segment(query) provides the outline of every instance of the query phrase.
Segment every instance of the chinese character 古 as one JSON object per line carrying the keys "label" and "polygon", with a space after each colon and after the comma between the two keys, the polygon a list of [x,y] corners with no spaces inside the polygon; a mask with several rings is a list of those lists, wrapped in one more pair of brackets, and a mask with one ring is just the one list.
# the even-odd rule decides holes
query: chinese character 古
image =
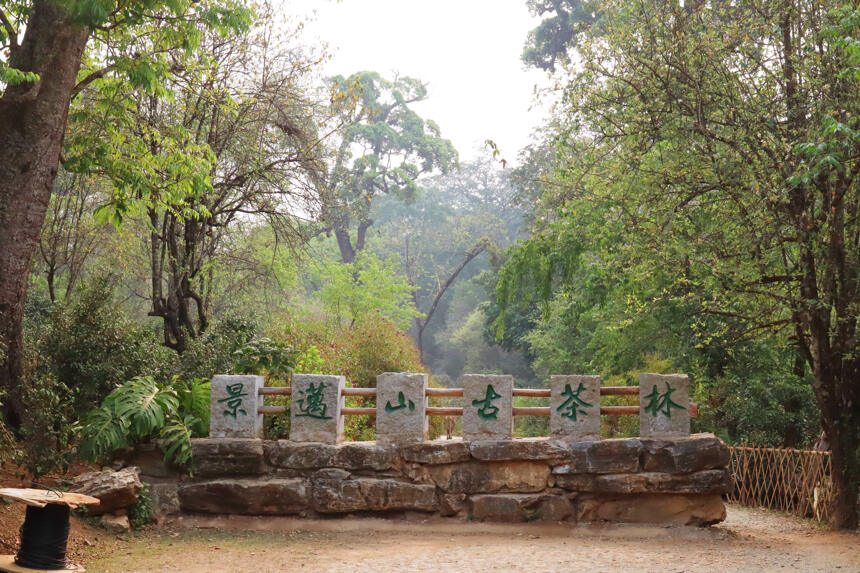
{"label": "chinese character \u53e4", "polygon": [[667,418],[671,418],[671,412],[672,408],[684,410],[684,408],[671,400],[671,394],[675,391],[666,381],[666,392],[661,394],[658,392],[656,383],[653,387],[651,392],[645,397],[649,402],[645,409],[645,413],[650,413],[655,417],[660,413],[664,414]]}
{"label": "chinese character \u53e4", "polygon": [[565,384],[565,388],[561,395],[568,398],[562,405],[557,408],[557,412],[562,412],[561,416],[569,418],[575,422],[577,421],[578,414],[587,415],[586,411],[580,408],[585,407],[590,408],[592,405],[582,400],[579,396],[585,389],[585,387],[581,381],[575,393],[571,388],[570,384]]}
{"label": "chinese character \u53e4", "polygon": [[316,387],[312,382],[307,389],[300,391],[302,398],[297,401],[298,408],[300,413],[295,415],[298,417],[308,417],[320,419],[331,419],[331,416],[326,416],[327,406],[324,401],[323,392],[325,388],[325,383],[320,382]]}
{"label": "chinese character \u53e4", "polygon": [[481,406],[477,412],[478,416],[483,420],[496,420],[499,408],[490,404],[495,400],[502,397],[494,390],[493,386],[488,384],[487,387],[485,397],[483,400],[472,400],[472,406]]}
{"label": "chinese character \u53e4", "polygon": [[240,407],[243,401],[243,398],[249,394],[243,392],[243,383],[239,382],[234,384],[228,384],[225,388],[228,394],[227,398],[219,399],[218,402],[221,403],[226,402],[226,410],[223,411],[223,416],[231,416],[236,419],[237,415],[237,412],[247,415],[246,411]]}

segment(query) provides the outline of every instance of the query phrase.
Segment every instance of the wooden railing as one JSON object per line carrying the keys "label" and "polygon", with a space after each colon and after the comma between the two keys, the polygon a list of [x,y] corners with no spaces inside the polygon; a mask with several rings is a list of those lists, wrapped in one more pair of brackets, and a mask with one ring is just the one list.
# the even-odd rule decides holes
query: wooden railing
{"label": "wooden railing", "polygon": [[[600,388],[600,396],[639,396],[639,386],[608,386]],[[424,393],[428,397],[450,398],[463,397],[463,388],[427,388]],[[601,406],[600,411],[601,415],[639,415],[639,405],[631,406]],[[550,416],[550,407],[539,407],[513,407],[512,412],[513,416]],[[513,397],[550,398],[550,389],[513,388]],[[426,416],[463,416],[463,407],[428,407],[426,409]],[[350,397],[375,398],[377,394],[376,388],[344,388],[341,392],[341,396]],[[343,407],[340,413],[345,416],[365,415],[376,416],[376,407]],[[262,387],[258,393],[262,396],[291,396],[293,390],[289,387]],[[279,414],[287,412],[285,406],[263,406],[257,407],[260,414]],[[695,417],[699,411],[697,405],[690,403],[690,415]]]}

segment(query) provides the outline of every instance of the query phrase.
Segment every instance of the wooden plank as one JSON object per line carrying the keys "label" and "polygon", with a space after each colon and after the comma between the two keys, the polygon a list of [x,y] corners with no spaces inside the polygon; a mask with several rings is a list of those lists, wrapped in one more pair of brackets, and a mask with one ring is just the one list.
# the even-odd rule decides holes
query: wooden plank
{"label": "wooden plank", "polygon": [[639,415],[639,406],[637,405],[635,406],[603,406],[599,409],[602,415]]}
{"label": "wooden plank", "polygon": [[457,407],[426,407],[426,415],[431,416],[462,416],[463,412],[463,408]]}
{"label": "wooden plank", "polygon": [[351,396],[374,397],[377,395],[377,388],[344,388],[341,392],[341,396]]}
{"label": "wooden plank", "polygon": [[463,388],[427,388],[425,392],[426,396],[431,397],[463,397]]}
{"label": "wooden plank", "polygon": [[258,389],[258,395],[291,395],[291,387],[262,387]]}
{"label": "wooden plank", "polygon": [[550,407],[514,407],[512,412],[514,416],[550,416]]}
{"label": "wooden plank", "polygon": [[25,503],[25,504],[37,507],[44,507],[49,503],[66,505],[72,508],[76,508],[80,505],[91,505],[100,504],[100,499],[80,493],[65,492],[27,488],[0,488],[0,496]]}
{"label": "wooden plank", "polygon": [[281,414],[287,411],[285,406],[258,406],[258,413],[265,415],[268,414]]}
{"label": "wooden plank", "polygon": [[550,389],[542,389],[520,388],[513,388],[513,397],[543,397],[550,398]]}
{"label": "wooden plank", "polygon": [[605,396],[637,395],[639,394],[639,386],[607,386],[600,388],[600,396]]}
{"label": "wooden plank", "polygon": [[347,416],[359,415],[363,415],[376,416],[376,408],[362,407],[347,407],[341,409],[342,415]]}

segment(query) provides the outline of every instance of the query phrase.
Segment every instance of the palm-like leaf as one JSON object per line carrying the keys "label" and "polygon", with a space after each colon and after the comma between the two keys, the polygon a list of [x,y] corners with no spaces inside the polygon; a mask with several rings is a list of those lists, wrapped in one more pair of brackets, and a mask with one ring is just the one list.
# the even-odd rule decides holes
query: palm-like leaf
{"label": "palm-like leaf", "polygon": [[159,431],[165,424],[167,419],[176,415],[178,407],[178,399],[174,390],[170,387],[160,388],[151,377],[140,377],[132,380],[114,390],[108,398],[111,402],[118,417],[128,422],[129,432],[132,438],[137,439],[149,436]]}
{"label": "palm-like leaf", "polygon": [[191,428],[201,421],[192,415],[187,415],[184,419],[174,418],[162,429],[161,434],[162,442],[161,447],[164,454],[164,461],[178,465],[186,465],[191,459],[192,454],[191,443]]}
{"label": "palm-like leaf", "polygon": [[87,413],[81,421],[81,432],[82,438],[78,450],[82,458],[95,461],[106,456],[111,452],[128,445],[126,428],[123,420],[115,414],[109,403]]}

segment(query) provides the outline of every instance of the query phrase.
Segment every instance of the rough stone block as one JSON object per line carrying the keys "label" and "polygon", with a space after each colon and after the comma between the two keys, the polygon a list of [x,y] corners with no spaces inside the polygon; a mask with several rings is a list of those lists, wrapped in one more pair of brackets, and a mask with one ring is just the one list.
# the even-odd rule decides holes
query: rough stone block
{"label": "rough stone block", "polygon": [[513,440],[491,440],[475,441],[468,445],[473,458],[486,461],[521,460],[550,460],[567,458],[569,449],[567,444],[553,439],[541,438],[526,438]]}
{"label": "rough stone block", "polygon": [[166,482],[164,483],[154,483],[150,484],[150,494],[152,501],[152,513],[157,516],[177,515],[180,511],[180,504],[178,494],[178,485],[174,482]]}
{"label": "rough stone block", "polygon": [[227,438],[201,438],[192,440],[192,455],[195,478],[220,477],[231,477],[243,475],[260,475],[264,473],[266,468],[264,460],[263,440],[259,439]]}
{"label": "rough stone block", "polygon": [[508,492],[539,492],[547,487],[550,469],[546,463],[530,461],[484,462],[473,461],[444,465],[423,466],[409,472],[410,478],[421,483],[432,483],[447,493],[490,493],[503,491]]}
{"label": "rough stone block", "polygon": [[286,440],[266,441],[264,447],[265,458],[268,464],[275,467],[298,470],[308,470],[332,467],[332,462],[338,446],[316,443],[299,443]]}
{"label": "rough stone block", "polygon": [[428,438],[428,419],[426,415],[427,398],[425,393],[428,383],[428,375],[419,373],[389,373],[377,375],[376,420],[377,442],[382,445],[420,442]]}
{"label": "rough stone block", "polygon": [[297,442],[315,442],[329,444],[339,443],[343,438],[343,417],[341,413],[345,400],[341,393],[346,384],[344,376],[303,374],[295,374],[292,378],[292,387],[290,417],[290,440]]}
{"label": "rough stone block", "polygon": [[441,516],[446,517],[459,516],[461,517],[466,515],[467,511],[467,496],[462,493],[455,494],[439,494],[439,512]]}
{"label": "rough stone block", "polygon": [[469,460],[471,456],[470,451],[470,444],[458,439],[456,440],[439,440],[417,444],[413,444],[405,445],[400,448],[400,453],[403,459],[408,462],[427,464],[445,464],[459,462]]}
{"label": "rough stone block", "polygon": [[476,495],[471,497],[472,509],[471,514],[473,518],[479,521],[520,522],[525,521],[526,517],[522,507],[523,501],[523,494],[491,495]]}
{"label": "rough stone block", "polygon": [[710,525],[724,520],[726,516],[725,507],[720,495],[650,494],[608,496],[601,494],[585,494],[576,498],[577,521],[587,522],[600,520],[629,523],[653,523],[677,525]]}
{"label": "rough stone block", "polygon": [[263,415],[258,413],[258,406],[262,404],[262,398],[258,395],[258,391],[264,384],[263,376],[237,375],[215,375],[211,384],[210,413],[210,438],[262,438]]}
{"label": "rough stone block", "polygon": [[395,465],[397,457],[395,448],[391,446],[381,446],[371,442],[353,442],[340,445],[335,450],[331,466],[354,471],[368,470],[379,471],[391,469]]}
{"label": "rough stone block", "polygon": [[728,448],[719,438],[709,433],[703,433],[684,438],[666,440],[662,439],[642,439],[643,448],[642,465],[642,470],[648,472],[687,473],[703,470],[722,468],[728,467],[730,460],[730,452]]}
{"label": "rough stone block", "polygon": [[92,515],[98,515],[129,507],[135,503],[142,488],[142,484],[139,478],[139,470],[134,466],[117,471],[108,470],[84,473],[77,476],[70,491],[91,496],[100,500],[100,504],[88,506],[88,513]]}
{"label": "rough stone block", "polygon": [[665,375],[644,373],[639,376],[640,416],[640,436],[648,438],[671,438],[690,436],[689,391],[689,376],[678,374]]}
{"label": "rough stone block", "polygon": [[422,485],[385,479],[360,478],[349,480],[331,480],[323,479],[314,481],[312,498],[314,509],[321,513],[347,513],[357,511],[387,511],[400,510],[423,511],[436,511],[438,507],[435,488],[429,485]]}
{"label": "rough stone block", "polygon": [[307,509],[310,496],[310,483],[303,478],[275,479],[258,479],[225,479],[193,483],[180,486],[178,492],[181,507],[184,512],[198,512],[255,515],[274,515],[295,514]]}
{"label": "rough stone block", "polygon": [[552,436],[571,440],[600,440],[600,376],[554,375],[551,378],[550,417],[550,428]]}
{"label": "rough stone block", "polygon": [[553,468],[554,474],[572,474],[583,473],[596,474],[630,472],[639,472],[639,458],[643,448],[641,440],[634,438],[623,438],[621,439],[611,439],[592,442],[578,442],[570,444],[569,457],[567,463],[558,465]]}
{"label": "rough stone block", "polygon": [[460,381],[464,391],[463,414],[463,437],[465,441],[511,439],[513,434],[513,418],[512,414],[513,402],[513,377],[506,375],[487,375],[465,374]]}

